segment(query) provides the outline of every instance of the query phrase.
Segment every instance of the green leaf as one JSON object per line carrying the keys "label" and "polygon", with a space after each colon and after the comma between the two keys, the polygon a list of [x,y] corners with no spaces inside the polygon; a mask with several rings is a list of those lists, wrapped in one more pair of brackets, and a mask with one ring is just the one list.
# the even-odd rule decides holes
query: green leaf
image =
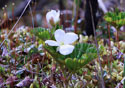
{"label": "green leaf", "polygon": [[110,12],[106,13],[106,15],[104,17],[105,20],[109,23],[114,26],[118,29],[122,26],[125,25],[125,12],[121,12],[117,9],[116,8],[115,12]]}
{"label": "green leaf", "polygon": [[50,39],[51,37],[51,35],[48,29],[42,28],[35,28],[30,32],[32,33],[39,38],[44,41]]}
{"label": "green leaf", "polygon": [[56,48],[58,47],[53,47],[45,45],[44,47],[47,52],[59,63],[65,65],[69,70],[74,72],[79,69],[83,66],[87,64],[97,57],[97,53],[96,48],[94,45],[85,43],[79,43],[75,45],[75,47],[74,51],[70,54],[65,56],[60,54],[60,53],[56,51]]}
{"label": "green leaf", "polygon": [[5,71],[5,67],[4,69],[1,65],[0,68],[0,73],[4,73]]}
{"label": "green leaf", "polygon": [[62,64],[65,62],[60,60],[64,60],[65,56],[63,55],[62,55],[56,51],[56,48],[58,47],[53,47],[46,45],[43,46],[46,51],[59,63]]}
{"label": "green leaf", "polygon": [[96,49],[94,45],[85,43],[79,43],[75,45],[75,49],[74,50],[72,54],[71,52],[71,54],[66,56],[66,58],[70,57],[68,58],[74,58],[81,59],[81,56],[86,53],[96,53]]}

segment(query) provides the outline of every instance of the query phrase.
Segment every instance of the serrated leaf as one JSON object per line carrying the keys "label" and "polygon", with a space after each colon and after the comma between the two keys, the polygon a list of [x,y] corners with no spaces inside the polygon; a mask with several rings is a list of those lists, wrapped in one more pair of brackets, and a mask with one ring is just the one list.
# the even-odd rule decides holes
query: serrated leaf
{"label": "serrated leaf", "polygon": [[122,12],[118,11],[118,9],[114,12],[110,12],[106,13],[106,15],[104,17],[105,20],[109,23],[114,26],[118,29],[122,26],[125,25],[125,12]]}
{"label": "serrated leaf", "polygon": [[97,52],[95,46],[91,44],[83,43],[79,43],[75,45],[75,47],[74,51],[70,54],[65,56],[58,53],[56,50],[57,47],[45,46],[44,47],[47,51],[50,55],[51,54],[52,57],[58,62],[64,65],[66,65],[66,67],[72,71],[76,71],[77,70],[83,66],[87,64],[97,57]]}
{"label": "serrated leaf", "polygon": [[88,53],[96,53],[96,47],[95,49],[94,45],[85,43],[79,43],[75,45],[75,49],[74,49],[73,53],[72,53],[69,55],[65,57],[74,58],[80,59],[83,54]]}
{"label": "serrated leaf", "polygon": [[49,30],[48,30],[44,28],[35,28],[30,32],[32,33],[39,38],[44,41],[50,39],[51,38]]}

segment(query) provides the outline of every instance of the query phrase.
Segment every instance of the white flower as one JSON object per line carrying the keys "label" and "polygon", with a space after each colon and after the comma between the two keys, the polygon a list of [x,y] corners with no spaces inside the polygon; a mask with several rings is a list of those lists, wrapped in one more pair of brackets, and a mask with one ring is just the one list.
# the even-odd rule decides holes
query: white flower
{"label": "white flower", "polygon": [[58,10],[59,11],[52,10],[46,14],[46,18],[48,23],[52,25],[53,25],[57,24],[60,20],[60,11]]}
{"label": "white flower", "polygon": [[57,51],[58,51],[63,55],[67,55],[73,52],[74,48],[73,44],[72,46],[71,44],[75,42],[78,38],[78,35],[72,32],[67,33],[66,34],[63,30],[60,29],[56,30],[54,34],[56,41],[52,40],[47,40],[44,42],[50,46],[59,46],[57,47]]}
{"label": "white flower", "polygon": [[87,42],[88,40],[88,36],[84,36],[80,34],[79,36],[80,40],[79,38],[79,43]]}

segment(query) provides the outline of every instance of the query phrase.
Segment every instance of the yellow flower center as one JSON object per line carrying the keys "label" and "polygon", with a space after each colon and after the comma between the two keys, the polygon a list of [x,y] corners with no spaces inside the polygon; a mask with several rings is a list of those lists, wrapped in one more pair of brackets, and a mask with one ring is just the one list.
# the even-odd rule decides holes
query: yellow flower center
{"label": "yellow flower center", "polygon": [[64,42],[61,42],[60,45],[64,45]]}

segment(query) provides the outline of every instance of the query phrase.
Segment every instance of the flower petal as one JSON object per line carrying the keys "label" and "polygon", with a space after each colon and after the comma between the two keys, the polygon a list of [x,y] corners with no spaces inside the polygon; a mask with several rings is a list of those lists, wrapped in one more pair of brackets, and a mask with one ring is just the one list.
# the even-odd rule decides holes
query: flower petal
{"label": "flower petal", "polygon": [[54,18],[52,17],[54,16],[50,13],[52,12],[48,12],[46,15],[46,19],[48,23],[50,23],[50,19]]}
{"label": "flower petal", "polygon": [[50,10],[52,11],[47,12],[46,17],[48,23],[50,23],[50,20],[53,20],[55,25],[60,19],[60,11],[58,10],[59,11],[54,10]]}
{"label": "flower petal", "polygon": [[61,29],[59,29],[55,31],[54,35],[57,42],[59,43],[64,41],[65,32]]}
{"label": "flower petal", "polygon": [[44,42],[50,46],[59,46],[59,44],[55,41],[51,40],[47,40]]}
{"label": "flower petal", "polygon": [[54,18],[54,22],[55,24],[60,21],[60,11],[59,10],[55,12],[57,13],[54,15],[53,13]]}
{"label": "flower petal", "polygon": [[78,39],[78,35],[74,33],[66,33],[64,37],[65,41],[64,39],[64,44],[71,44],[77,40]]}
{"label": "flower petal", "polygon": [[59,47],[59,52],[63,55],[67,55],[73,52],[74,48],[74,46],[72,45],[63,45]]}

